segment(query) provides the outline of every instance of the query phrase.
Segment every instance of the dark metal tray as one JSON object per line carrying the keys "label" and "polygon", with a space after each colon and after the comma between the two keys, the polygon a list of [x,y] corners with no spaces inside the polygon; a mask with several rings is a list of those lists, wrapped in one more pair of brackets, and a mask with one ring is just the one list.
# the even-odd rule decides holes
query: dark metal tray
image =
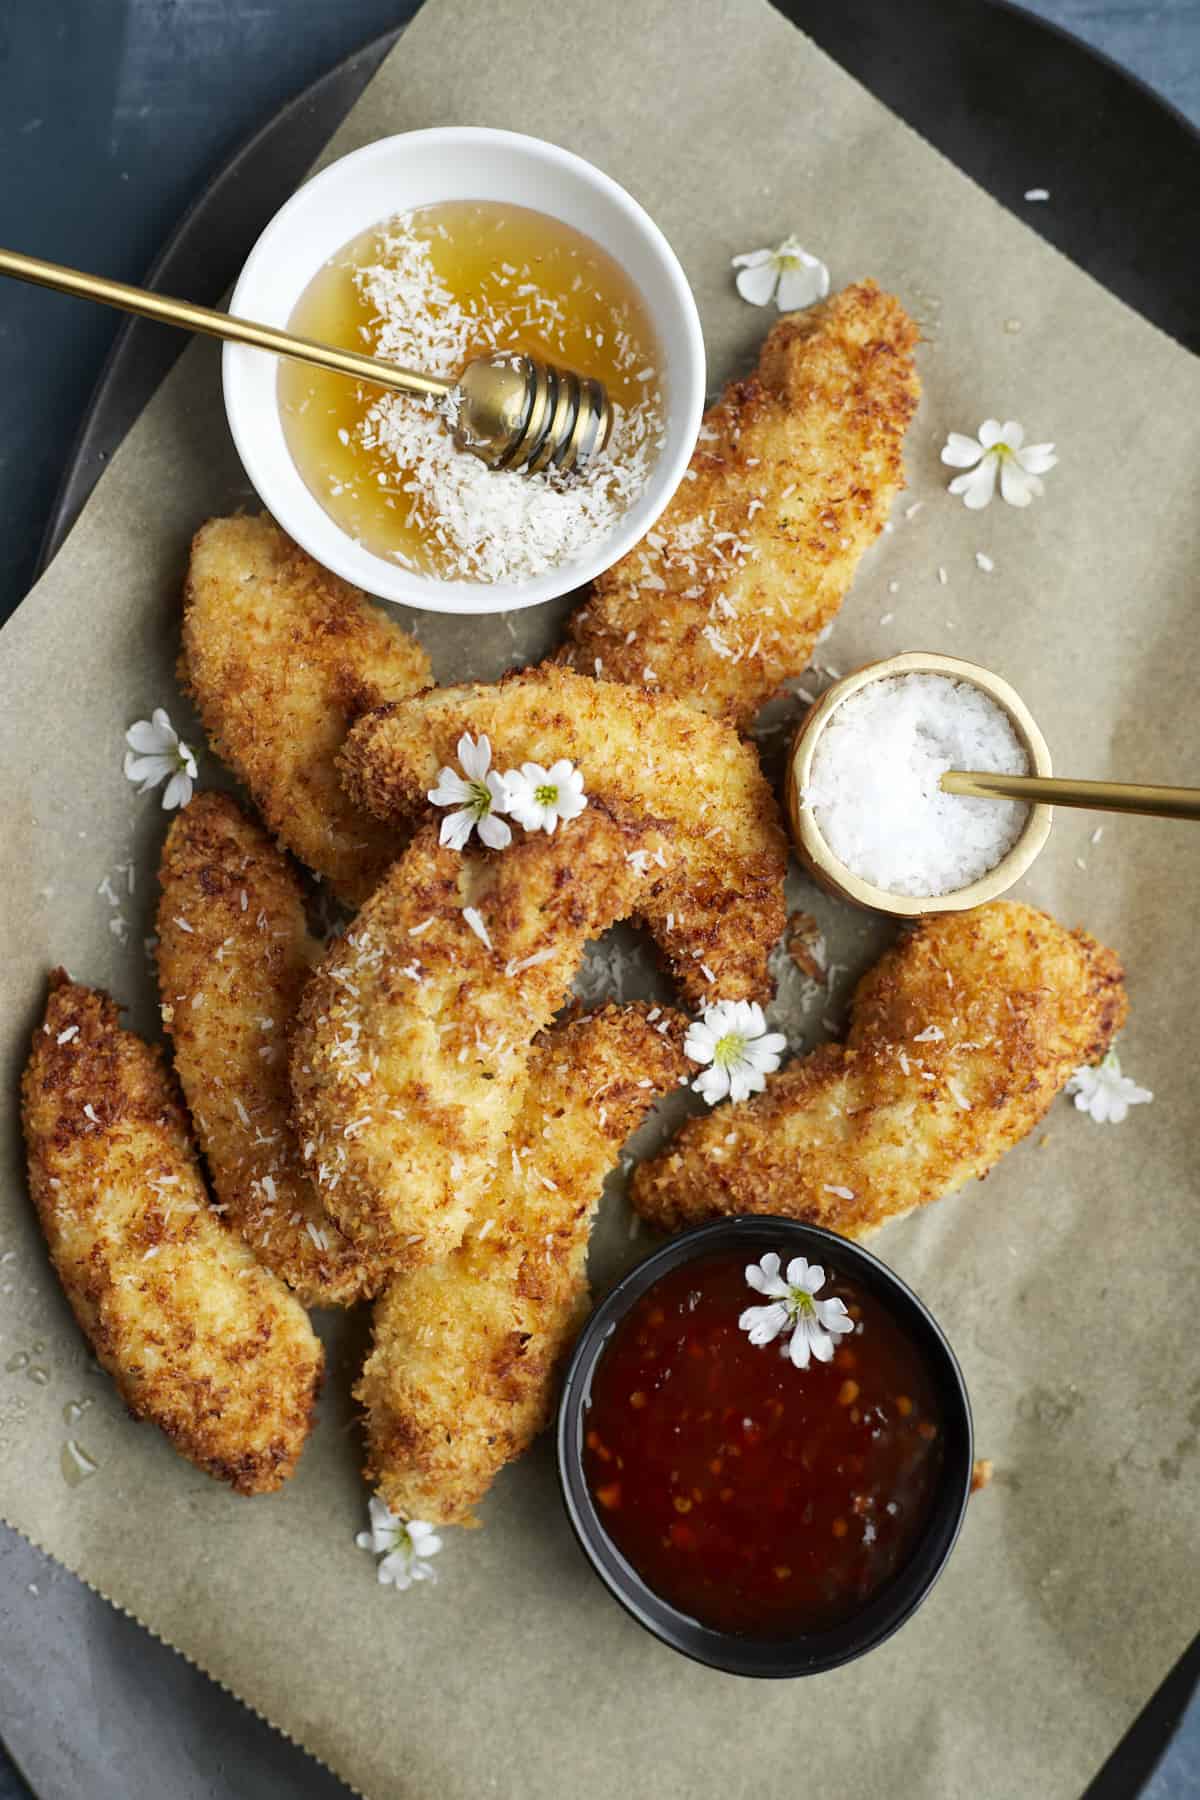
{"label": "dark metal tray", "polygon": [[[1014,7],[985,0],[841,0],[836,6],[793,0],[782,8],[840,63],[954,162],[1131,306],[1193,349],[1200,349],[1192,230],[1200,189],[1200,138],[1187,122],[1146,88],[1082,44]],[[11,1649],[25,1669],[0,1681],[9,1747],[42,1793],[102,1800],[157,1794],[239,1800],[284,1793],[329,1800],[348,1791],[184,1661],[12,1535],[4,1532],[4,1584],[42,1583],[37,1629],[12,1633]],[[241,149],[183,219],[149,276],[151,285],[212,304],[230,285],[256,236],[335,129],[398,36],[393,32],[355,53],[285,107]],[[117,338],[66,470],[42,546],[43,566],[59,548],[105,464],[183,346],[177,334],[129,320]],[[1200,1723],[1193,1713],[1163,1758],[1200,1674],[1200,1640],[1155,1697],[1089,1790],[1085,1800],[1127,1800],[1152,1777],[1153,1800],[1179,1800],[1200,1790]],[[1022,206],[1026,188],[1050,187],[1051,204]],[[0,1796],[9,1793],[0,1752]],[[82,1685],[92,1704],[75,1703]]]}

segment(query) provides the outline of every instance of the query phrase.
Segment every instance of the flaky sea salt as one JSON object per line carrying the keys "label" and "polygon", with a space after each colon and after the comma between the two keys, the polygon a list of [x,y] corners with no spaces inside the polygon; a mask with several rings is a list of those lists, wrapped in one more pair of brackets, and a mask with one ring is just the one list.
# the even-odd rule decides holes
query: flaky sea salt
{"label": "flaky sea salt", "polygon": [[937,675],[913,673],[873,682],[848,698],[837,710],[818,741],[804,798],[832,852],[856,875],[887,891],[912,896],[941,895],[972,883],[997,864],[1018,838],[1029,811],[1023,803],[976,799],[942,792],[939,779],[949,768],[1015,774],[1028,774],[1028,759],[1004,710],[972,684]]}

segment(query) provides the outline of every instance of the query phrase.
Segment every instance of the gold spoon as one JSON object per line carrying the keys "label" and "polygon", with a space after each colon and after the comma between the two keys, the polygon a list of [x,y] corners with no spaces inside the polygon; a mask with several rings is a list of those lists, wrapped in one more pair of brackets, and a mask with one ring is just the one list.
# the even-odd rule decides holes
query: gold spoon
{"label": "gold spoon", "polygon": [[551,466],[566,474],[581,467],[605,447],[612,429],[612,410],[603,384],[510,349],[473,359],[455,380],[427,375],[188,302],[1,248],[0,273],[196,332],[261,349],[396,391],[443,400],[456,443],[492,467],[531,474]]}
{"label": "gold spoon", "polygon": [[1020,776],[952,770],[940,777],[942,791],[971,797],[1005,799],[1180,819],[1200,820],[1200,789],[1196,788],[1053,778],[1040,776]]}

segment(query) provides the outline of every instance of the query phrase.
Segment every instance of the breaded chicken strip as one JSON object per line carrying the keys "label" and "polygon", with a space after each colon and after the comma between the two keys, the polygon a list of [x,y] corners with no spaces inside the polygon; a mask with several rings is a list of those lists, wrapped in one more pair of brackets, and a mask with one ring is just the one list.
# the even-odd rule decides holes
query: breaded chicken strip
{"label": "breaded chicken strip", "polygon": [[628,823],[658,818],[670,825],[673,841],[662,864],[653,863],[637,907],[688,999],[700,1005],[718,998],[768,999],[772,990],[766,957],[786,924],[782,884],[788,855],[777,808],[754,751],[722,723],[706,719],[677,701],[547,666],[509,676],[497,684],[441,688],[368,714],[351,731],[339,762],[349,793],[379,818],[404,822],[422,814],[440,766],[454,763],[458,738],[464,732],[489,735],[495,767],[507,771],[530,759],[548,766],[561,757],[578,763],[587,792]]}
{"label": "breaded chicken strip", "polygon": [[706,416],[688,473],[653,531],[596,582],[592,595],[572,620],[564,657],[575,667],[617,682],[647,683],[744,729],[785,680],[806,668],[819,633],[836,616],[862,555],[881,530],[904,480],[902,441],[921,392],[912,357],[919,332],[899,302],[868,281],[847,288],[821,305],[780,319],[765,341],[755,375],[731,384]]}
{"label": "breaded chicken strip", "polygon": [[467,1524],[500,1468],[523,1453],[549,1418],[557,1369],[587,1310],[586,1256],[592,1217],[619,1148],[659,1095],[676,1085],[687,1066],[679,1044],[681,1022],[654,1009],[611,1007],[545,1033],[532,1051],[527,1094],[481,1220],[472,1225],[463,1243],[445,1262],[399,1277],[375,1308],[374,1346],[355,1394],[368,1410],[369,1477],[394,1513],[440,1524]]}
{"label": "breaded chicken strip", "polygon": [[730,1213],[775,1213],[804,1219],[854,1239],[981,1176],[1033,1129],[1076,1068],[1100,1059],[1125,1020],[1127,1005],[1119,958],[1081,931],[1069,932],[1046,914],[1016,902],[995,902],[974,911],[931,917],[895,945],[857,986],[848,1045],[827,1045],[768,1078],[765,1093],[689,1121],[662,1155],[638,1168],[632,1186],[633,1205],[654,1226],[670,1232]]}
{"label": "breaded chicken strip", "polygon": [[499,856],[441,848],[435,825],[424,828],[375,891],[343,938],[332,945],[304,992],[293,1038],[291,1069],[296,1121],[303,1154],[332,1216],[367,1254],[410,1269],[447,1255],[458,1245],[495,1173],[522,1096],[532,1040],[566,998],[586,942],[634,909],[643,880],[637,851],[658,849],[662,834],[618,824],[596,803],[554,835],[521,835]]}
{"label": "breaded chicken strip", "polygon": [[346,903],[359,903],[400,848],[396,835],[360,813],[339,785],[333,762],[351,720],[370,707],[417,692],[432,680],[428,657],[418,643],[351,586],[319,566],[265,516],[210,519],[193,540],[184,600],[182,684],[196,702],[213,748],[245,784],[270,830],[308,867],[328,879]]}
{"label": "breaded chicken strip", "polygon": [[162,1016],[199,1144],[225,1215],[263,1263],[284,1279],[307,1305],[347,1305],[377,1290],[386,1274],[343,1235],[328,1214],[300,1159],[290,1119],[288,1044],[302,989],[322,949],[308,933],[299,881],[282,852],[225,794],[203,791],[175,817],[161,857],[158,962]]}
{"label": "breaded chicken strip", "polygon": [[117,1008],[105,994],[73,983],[60,970],[53,975],[44,1024],[37,1029],[21,1088],[31,1191],[59,1278],[82,1330],[134,1415],[159,1425],[182,1456],[244,1495],[274,1491],[291,1475],[312,1425],[324,1356],[301,1305],[211,1210],[188,1137],[185,1116],[159,1052],[119,1026]]}

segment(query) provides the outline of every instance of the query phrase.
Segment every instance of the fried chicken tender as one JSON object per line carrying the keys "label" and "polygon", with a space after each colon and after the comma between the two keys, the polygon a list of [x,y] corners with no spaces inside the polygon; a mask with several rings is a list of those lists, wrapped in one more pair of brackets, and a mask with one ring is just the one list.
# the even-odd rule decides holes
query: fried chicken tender
{"label": "fried chicken tender", "polygon": [[269,828],[304,864],[328,880],[349,905],[362,900],[402,846],[396,835],[360,812],[339,785],[333,761],[351,720],[370,707],[417,692],[432,681],[429,659],[419,644],[353,587],[321,567],[265,516],[212,519],[200,528],[193,541],[184,599],[182,684],[195,701],[213,748],[246,786]]}
{"label": "fried chicken tender", "polygon": [[1077,1067],[1101,1059],[1127,1015],[1122,966],[1115,954],[1081,931],[1069,932],[1048,915],[1023,904],[997,901],[976,910],[932,917],[898,942],[858,984],[847,1045],[829,1044],[768,1078],[764,1093],[689,1121],[664,1153],[636,1170],[632,1202],[646,1220],[668,1232],[732,1213],[769,1213],[801,1218],[855,1239],[986,1174],[1001,1156],[1031,1131]]}
{"label": "fried chicken tender", "polygon": [[379,818],[405,822],[423,814],[440,765],[455,763],[458,737],[465,732],[489,736],[495,766],[505,771],[532,760],[548,765],[563,757],[579,764],[588,794],[629,823],[657,818],[669,824],[674,840],[661,865],[653,863],[637,907],[687,999],[699,1005],[720,998],[767,999],[772,989],[766,958],[786,923],[783,887],[787,850],[777,808],[754,751],[721,722],[705,719],[678,701],[547,665],[508,676],[498,684],[447,687],[373,711],[355,724],[339,760],[343,779],[353,798]]}
{"label": "fried chicken tender", "polygon": [[174,1044],[175,1066],[224,1216],[264,1264],[285,1280],[306,1305],[346,1305],[377,1291],[387,1267],[373,1263],[334,1225],[302,1164],[291,1123],[287,1044],[304,985],[322,950],[308,932],[299,880],[280,849],[227,795],[204,791],[175,817],[161,857],[157,952],[163,1023]]}
{"label": "fried chicken tender", "polygon": [[36,1030],[22,1085],[22,1105],[31,1192],[59,1278],[84,1334],[135,1416],[153,1421],[190,1462],[243,1494],[271,1492],[292,1474],[313,1422],[323,1369],[323,1351],[300,1304],[211,1210],[188,1135],[185,1115],[160,1053],[118,1025],[118,1009],[107,995],[72,982],[61,969],[53,975],[44,1023]]}
{"label": "fried chicken tender", "polygon": [[849,287],[817,307],[781,318],[766,338],[755,375],[731,384],[707,415],[687,475],[654,530],[597,581],[590,597],[571,622],[563,656],[573,666],[616,682],[654,682],[662,691],[744,729],[785,680],[807,667],[814,643],[839,610],[861,556],[881,530],[904,479],[902,443],[921,391],[912,356],[919,332],[899,301],[868,281]]}
{"label": "fried chicken tender", "polygon": [[296,1122],[304,1158],[333,1217],[368,1256],[389,1258],[397,1269],[420,1266],[454,1251],[494,1177],[508,1130],[521,1103],[532,1041],[565,1000],[587,941],[633,910],[643,881],[638,850],[653,851],[665,841],[659,832],[619,824],[595,804],[556,834],[519,836],[499,857],[442,848],[434,825],[423,828],[368,901],[344,937],[333,944],[304,992],[293,1038],[291,1072]]}
{"label": "fried chicken tender", "polygon": [[446,1261],[396,1279],[375,1307],[374,1346],[355,1394],[367,1410],[370,1479],[394,1513],[440,1524],[467,1524],[500,1469],[523,1453],[549,1418],[558,1368],[587,1311],[586,1255],[591,1224],[604,1180],[621,1146],[660,1094],[675,1086],[687,1067],[680,1045],[682,1020],[640,1007],[610,1008],[548,1031],[533,1048],[527,1094],[486,1206],[458,1249]]}

